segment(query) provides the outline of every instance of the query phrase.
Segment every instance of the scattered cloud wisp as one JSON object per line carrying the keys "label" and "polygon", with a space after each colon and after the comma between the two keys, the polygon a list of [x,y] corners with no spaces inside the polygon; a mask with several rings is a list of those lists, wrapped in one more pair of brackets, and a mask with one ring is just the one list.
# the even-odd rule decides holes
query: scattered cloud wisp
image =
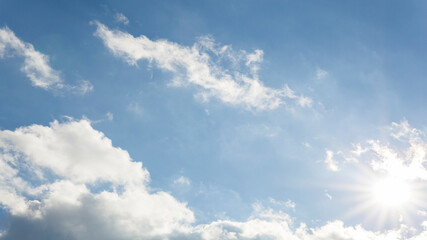
{"label": "scattered cloud wisp", "polygon": [[115,18],[116,22],[121,23],[125,25],[128,25],[129,24],[129,20],[128,19],[124,14],[120,13],[116,13],[115,16]]}
{"label": "scattered cloud wisp", "polygon": [[421,130],[411,127],[406,120],[399,123],[393,122],[388,129],[389,140],[368,140],[364,143],[353,144],[353,149],[349,151],[340,151],[334,152],[330,150],[326,151],[327,157],[325,161],[331,170],[338,170],[338,162],[343,163],[351,163],[360,162],[368,156],[369,161],[367,162],[372,170],[379,172],[385,172],[388,176],[397,177],[401,179],[413,180],[417,179],[427,181],[427,133]]}
{"label": "scattered cloud wisp", "polygon": [[60,76],[60,72],[52,68],[49,64],[49,57],[35,50],[34,46],[19,39],[12,30],[7,27],[0,28],[0,58],[11,56],[19,56],[24,58],[24,62],[21,71],[24,72],[34,86],[47,90],[68,89],[75,93],[84,94],[93,90],[93,87],[91,83],[87,81],[82,81],[81,85],[77,86],[72,86],[66,85]]}
{"label": "scattered cloud wisp", "polygon": [[312,101],[309,97],[298,96],[286,85],[281,89],[275,89],[267,87],[260,81],[258,75],[259,65],[263,59],[263,50],[255,50],[252,54],[245,51],[236,52],[232,50],[231,46],[221,46],[215,43],[211,37],[202,37],[191,47],[184,46],[165,40],[151,40],[143,35],[135,37],[128,33],[117,30],[111,30],[106,26],[97,21],[93,21],[97,28],[95,35],[101,39],[105,45],[115,56],[123,59],[131,65],[136,65],[139,60],[147,60],[161,69],[174,73],[173,86],[184,86],[191,85],[197,87],[198,92],[196,96],[206,101],[213,97],[232,105],[240,105],[250,109],[259,110],[274,109],[282,105],[293,103],[305,107],[311,107]]}

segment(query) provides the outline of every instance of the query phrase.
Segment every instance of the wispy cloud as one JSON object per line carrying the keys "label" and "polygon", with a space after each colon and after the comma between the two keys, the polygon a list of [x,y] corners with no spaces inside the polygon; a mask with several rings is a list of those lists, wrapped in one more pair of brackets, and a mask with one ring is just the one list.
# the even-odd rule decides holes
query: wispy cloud
{"label": "wispy cloud", "polygon": [[330,150],[326,150],[326,157],[324,161],[329,169],[329,170],[334,171],[339,171],[338,163],[334,158],[334,152]]}
{"label": "wispy cloud", "polygon": [[140,105],[136,102],[134,102],[130,103],[127,107],[127,110],[136,114],[137,115],[141,116],[145,113],[144,112]]}
{"label": "wispy cloud", "polygon": [[205,101],[213,97],[232,105],[237,105],[256,110],[274,109],[282,105],[294,104],[304,107],[310,107],[312,102],[310,98],[298,95],[286,85],[281,89],[268,88],[260,81],[258,76],[259,66],[263,59],[263,50],[256,50],[252,53],[232,50],[231,46],[222,46],[216,43],[209,37],[202,37],[191,47],[184,46],[165,40],[151,40],[143,35],[135,37],[128,33],[117,30],[112,30],[95,20],[97,28],[95,35],[103,40],[104,44],[115,56],[123,59],[131,65],[136,65],[139,60],[146,60],[163,70],[174,72],[174,78],[170,86],[195,86],[198,92],[196,96]]}
{"label": "wispy cloud", "polygon": [[66,85],[60,76],[60,72],[52,68],[49,64],[49,57],[35,50],[34,46],[19,39],[14,33],[14,32],[7,27],[4,27],[0,29],[0,58],[16,56],[22,57],[25,59],[21,69],[31,81],[34,86],[49,90],[65,89],[76,93],[83,94],[93,90],[93,87],[89,81],[82,81],[81,85],[75,86]]}
{"label": "wispy cloud", "polygon": [[280,201],[273,198],[269,198],[270,203],[274,204],[275,205],[282,206],[286,208],[295,209],[296,205],[296,203],[290,200],[284,201]]}
{"label": "wispy cloud", "polygon": [[115,16],[115,18],[116,22],[121,23],[125,25],[128,25],[129,24],[129,20],[128,19],[124,14],[120,13],[116,13]]}
{"label": "wispy cloud", "polygon": [[173,181],[174,185],[189,186],[191,185],[191,181],[186,177],[185,176],[181,176],[177,178]]}
{"label": "wispy cloud", "polygon": [[300,143],[305,147],[308,148],[312,148],[311,144],[308,142],[304,142]]}
{"label": "wispy cloud", "polygon": [[332,200],[333,196],[332,198],[332,194],[331,196],[326,190],[325,192],[325,196],[330,200]]}
{"label": "wispy cloud", "polygon": [[[376,140],[370,139],[363,143],[353,144],[353,148],[348,151],[339,150],[335,154],[332,150],[327,150],[327,157],[325,161],[333,166],[337,164],[339,158],[342,163],[366,162],[374,171],[380,172],[384,172],[391,176],[411,180],[416,179],[427,180],[427,171],[426,167],[427,161],[427,132],[411,127],[408,122],[405,120],[399,123],[392,123],[388,130],[390,141],[386,139]],[[338,158],[333,160],[334,155]],[[369,156],[367,160],[365,156]]]}
{"label": "wispy cloud", "polygon": [[326,78],[329,74],[327,71],[320,68],[317,68],[316,71],[316,78],[319,80]]}
{"label": "wispy cloud", "polygon": [[108,121],[113,121],[114,117],[113,113],[109,112],[107,112],[106,115]]}
{"label": "wispy cloud", "polygon": [[93,91],[94,89],[93,85],[89,81],[85,80],[81,80],[79,85],[71,86],[73,85],[64,85],[64,89],[67,90],[68,90],[76,94],[79,94],[84,95],[88,93]]}

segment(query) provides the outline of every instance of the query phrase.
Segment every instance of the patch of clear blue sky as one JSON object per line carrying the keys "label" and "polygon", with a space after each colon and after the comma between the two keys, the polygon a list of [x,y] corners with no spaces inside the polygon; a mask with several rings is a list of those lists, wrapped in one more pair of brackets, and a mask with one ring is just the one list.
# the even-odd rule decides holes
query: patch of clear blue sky
{"label": "patch of clear blue sky", "polygon": [[[0,4],[0,27],[7,26],[22,40],[33,44],[37,50],[50,56],[50,62],[54,69],[60,70],[65,81],[70,83],[88,79],[94,86],[94,92],[81,96],[68,93],[56,94],[33,87],[23,73],[19,71],[21,60],[16,58],[0,59],[0,128],[9,129],[32,124],[46,124],[63,116],[78,118],[85,116],[94,121],[106,118],[107,111],[114,114],[114,120],[94,123],[94,127],[112,139],[114,145],[127,150],[135,161],[142,161],[151,174],[153,188],[170,191],[180,200],[187,201],[201,222],[217,219],[213,216],[223,212],[235,219],[244,219],[249,215],[252,203],[257,200],[264,201],[270,197],[285,201],[290,199],[296,203],[296,211],[292,214],[299,220],[315,224],[339,218],[352,207],[350,203],[324,197],[325,188],[333,196],[344,195],[327,188],[335,182],[354,182],[341,174],[329,173],[322,162],[325,157],[325,148],[340,149],[369,138],[381,138],[381,127],[405,118],[415,127],[425,127],[427,114],[425,110],[427,82],[427,44],[426,2],[421,1],[178,1],[36,1],[2,0]],[[139,62],[139,67],[134,67],[113,56],[93,34],[96,28],[88,23],[93,20],[98,20],[110,27],[128,32],[135,36],[142,34],[151,39],[161,38],[190,47],[199,36],[210,35],[222,44],[231,44],[235,50],[263,49],[264,61],[261,65],[260,78],[266,86],[280,88],[287,84],[298,93],[311,97],[316,103],[313,111],[297,109],[294,114],[281,108],[272,111],[254,112],[224,104],[214,99],[207,103],[202,103],[193,97],[195,89],[166,87],[172,75],[149,67],[146,62]],[[179,189],[171,183],[182,174],[192,181],[191,189]],[[130,24],[125,26],[114,21],[114,15],[120,12],[129,18]],[[315,79],[318,67],[330,73],[323,79]],[[346,220],[348,224],[362,222],[362,216]],[[311,148],[303,147],[304,142],[310,143]],[[140,112],[131,111],[136,105]]]}

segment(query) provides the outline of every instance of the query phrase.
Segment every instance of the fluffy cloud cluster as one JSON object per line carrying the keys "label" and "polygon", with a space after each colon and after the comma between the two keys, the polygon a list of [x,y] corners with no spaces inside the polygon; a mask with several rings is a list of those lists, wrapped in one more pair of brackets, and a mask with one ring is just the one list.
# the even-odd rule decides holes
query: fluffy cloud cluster
{"label": "fluffy cloud cluster", "polygon": [[275,89],[264,86],[258,76],[259,65],[263,59],[263,51],[257,50],[250,54],[244,51],[236,52],[232,50],[230,46],[220,46],[208,37],[201,38],[192,47],[188,47],[164,40],[153,41],[143,35],[136,37],[122,31],[112,30],[98,22],[93,22],[97,27],[95,35],[103,40],[104,44],[116,56],[122,58],[131,65],[136,65],[139,60],[146,60],[155,64],[158,68],[172,72],[175,77],[172,83],[173,86],[181,86],[192,85],[198,88],[197,96],[207,101],[210,97],[215,97],[228,104],[245,106],[246,108],[259,110],[276,108],[291,101],[301,106],[311,106],[312,101],[309,97],[297,96],[287,85],[282,89]]}
{"label": "fluffy cloud cluster", "polygon": [[180,203],[166,192],[151,192],[147,187],[150,175],[140,162],[134,162],[126,151],[112,146],[111,140],[92,128],[88,120],[60,123],[56,121],[47,126],[35,125],[19,128],[14,131],[0,131],[0,203],[17,219],[12,224],[11,231],[3,238],[24,239],[20,232],[15,232],[14,224],[40,225],[34,236],[56,229],[62,237],[69,235],[74,239],[126,239],[147,238],[160,235],[166,235],[176,231],[185,232],[186,225],[194,220],[193,214],[184,203]]}
{"label": "fluffy cloud cluster", "polygon": [[377,140],[369,140],[364,143],[355,144],[353,149],[349,151],[339,151],[335,152],[328,150],[326,152],[327,156],[325,161],[331,170],[338,170],[338,162],[343,163],[359,162],[365,159],[369,159],[369,164],[373,170],[380,172],[385,172],[388,176],[397,177],[401,179],[412,180],[418,179],[423,181],[427,180],[427,143],[426,132],[411,127],[407,121],[403,121],[400,123],[394,123],[388,128],[390,137],[388,142]]}
{"label": "fluffy cloud cluster", "polygon": [[[295,227],[292,219],[287,213],[267,208],[260,204],[254,204],[251,216],[245,221],[218,220],[208,224],[196,225],[193,212],[184,204],[165,192],[152,192],[149,187],[149,174],[140,162],[133,161],[125,150],[113,146],[111,140],[93,128],[88,120],[61,122],[54,121],[48,126],[35,125],[19,128],[13,131],[7,130],[0,131],[0,206],[9,212],[11,221],[7,230],[0,234],[0,239],[22,240],[29,239],[81,240],[114,239],[271,239],[302,240],[357,240],[382,239],[393,240],[404,239],[408,230],[403,226],[399,229],[382,232],[374,232],[363,229],[361,226],[347,227],[340,221],[334,221],[317,228],[309,228],[303,223]],[[415,240],[424,239],[426,232],[422,232],[408,239]],[[294,208],[295,204],[291,201],[283,202],[287,208]]]}
{"label": "fluffy cloud cluster", "polygon": [[49,57],[35,50],[34,46],[19,39],[8,27],[0,28],[0,59],[9,56],[17,56],[25,58],[21,69],[31,81],[34,86],[46,89],[66,89],[83,94],[92,90],[93,86],[87,81],[82,81],[81,85],[77,86],[71,86],[64,84],[59,72],[53,69],[49,64]]}

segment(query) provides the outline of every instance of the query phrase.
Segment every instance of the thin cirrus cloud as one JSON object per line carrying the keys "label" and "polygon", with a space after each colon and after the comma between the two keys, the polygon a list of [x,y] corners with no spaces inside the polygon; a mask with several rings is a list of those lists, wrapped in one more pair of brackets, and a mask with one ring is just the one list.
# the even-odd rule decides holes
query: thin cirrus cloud
{"label": "thin cirrus cloud", "polygon": [[[360,226],[345,226],[342,221],[336,220],[315,228],[308,228],[304,222],[296,226],[292,217],[284,211],[271,208],[259,203],[253,204],[253,211],[246,221],[224,220],[220,219],[206,224],[195,224],[194,212],[185,204],[177,200],[169,193],[151,190],[149,184],[149,172],[138,162],[132,160],[127,151],[113,146],[111,141],[103,133],[93,129],[89,120],[70,120],[63,122],[54,121],[49,126],[35,125],[21,127],[13,131],[9,130],[0,130],[0,207],[10,214],[11,222],[7,229],[0,233],[0,240],[51,239],[61,240],[70,239],[88,240],[109,239],[202,239],[208,240],[221,239],[277,239],[310,240],[325,239],[336,240],[347,239],[352,240],[381,239],[396,240],[405,238],[408,228],[402,224],[399,229],[380,232],[372,232]],[[282,202],[277,200],[270,200],[273,204],[295,209],[295,203],[291,201]],[[406,239],[416,240],[423,239],[427,235],[427,231],[422,231]]]}
{"label": "thin cirrus cloud", "polygon": [[52,68],[49,64],[49,57],[37,51],[32,44],[25,42],[18,38],[12,30],[7,27],[0,28],[0,59],[5,57],[16,56],[23,57],[24,59],[21,69],[30,80],[33,86],[48,90],[57,90],[61,89],[71,91],[75,93],[84,94],[93,90],[92,84],[88,81],[81,81],[81,85],[73,86],[64,83],[63,79],[60,76],[60,72]]}
{"label": "thin cirrus cloud", "polygon": [[304,107],[310,107],[312,103],[311,99],[302,95],[297,95],[286,85],[281,89],[274,89],[265,86],[258,78],[259,65],[263,60],[263,50],[256,50],[252,53],[241,51],[237,52],[232,50],[231,46],[221,46],[209,37],[202,37],[191,47],[183,46],[167,40],[151,40],[143,35],[135,37],[128,33],[117,30],[112,30],[98,21],[93,21],[97,28],[95,35],[101,39],[105,45],[115,56],[123,59],[131,65],[136,65],[139,60],[148,60],[160,69],[172,72],[174,76],[171,86],[193,86],[197,88],[196,96],[206,101],[212,98],[216,98],[225,103],[246,107],[247,109],[260,110],[274,109],[282,105],[288,106],[292,104]]}
{"label": "thin cirrus cloud", "polygon": [[328,78],[329,73],[326,71],[320,68],[317,68],[316,71],[316,77],[318,80],[325,79],[327,76]]}

